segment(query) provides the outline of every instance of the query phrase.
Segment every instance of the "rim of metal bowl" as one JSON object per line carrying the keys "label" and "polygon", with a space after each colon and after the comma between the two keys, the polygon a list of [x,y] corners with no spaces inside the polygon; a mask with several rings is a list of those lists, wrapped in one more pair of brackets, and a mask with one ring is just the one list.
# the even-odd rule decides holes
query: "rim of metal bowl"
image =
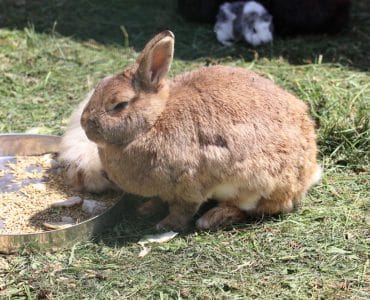
{"label": "rim of metal bowl", "polygon": [[[39,249],[58,248],[70,247],[77,242],[87,240],[97,236],[104,231],[116,224],[121,217],[121,213],[123,208],[123,198],[106,211],[99,215],[67,228],[47,231],[41,231],[36,233],[12,234],[0,234],[0,253],[9,254],[21,249],[30,247]],[[0,157],[22,155],[30,156],[35,155],[41,155],[49,153],[57,153],[59,148],[61,137],[56,135],[52,135],[8,133],[9,134],[0,134]]]}

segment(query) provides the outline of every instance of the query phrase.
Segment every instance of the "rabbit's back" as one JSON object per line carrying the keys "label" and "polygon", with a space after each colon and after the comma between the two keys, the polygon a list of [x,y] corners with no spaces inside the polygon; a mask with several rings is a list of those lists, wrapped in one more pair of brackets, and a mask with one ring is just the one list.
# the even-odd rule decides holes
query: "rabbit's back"
{"label": "rabbit's back", "polygon": [[174,79],[172,93],[165,113],[166,119],[161,120],[155,125],[161,127],[161,132],[166,132],[168,137],[172,136],[173,143],[180,141],[179,147],[189,146],[194,149],[193,153],[198,153],[199,159],[205,166],[204,171],[205,175],[212,170],[220,168],[220,172],[228,173],[226,166],[230,168],[229,172],[234,173],[239,161],[244,163],[239,168],[244,170],[247,164],[251,172],[256,172],[255,168],[273,172],[281,170],[281,163],[296,165],[298,160],[305,164],[306,160],[316,161],[316,139],[313,122],[309,116],[307,105],[296,97],[280,88],[271,81],[260,76],[253,72],[240,68],[220,66],[215,66],[198,70]]}
{"label": "rabbit's back", "polygon": [[309,117],[307,105],[296,97],[280,88],[271,81],[255,73],[242,68],[221,66],[211,66],[175,77],[171,86],[169,99],[162,117],[158,121],[155,126],[169,129],[176,127],[192,130],[193,134],[206,130],[219,133],[224,132],[231,136],[230,129],[245,126],[259,127],[258,132],[268,129],[273,129],[276,125],[280,129],[270,133],[272,137],[280,132],[286,134],[285,129],[299,128],[302,122],[312,127],[312,122]]}

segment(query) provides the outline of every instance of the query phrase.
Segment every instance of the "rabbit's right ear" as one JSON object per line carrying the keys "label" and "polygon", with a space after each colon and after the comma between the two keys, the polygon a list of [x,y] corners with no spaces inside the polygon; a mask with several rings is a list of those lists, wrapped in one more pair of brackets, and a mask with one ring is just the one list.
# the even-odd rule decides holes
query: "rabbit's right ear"
{"label": "rabbit's right ear", "polygon": [[174,34],[170,31],[167,30],[160,33],[150,40],[138,58],[137,61],[138,66],[134,76],[134,84],[137,89],[148,91],[156,91],[161,80],[165,77],[169,70],[173,59],[174,49]]}

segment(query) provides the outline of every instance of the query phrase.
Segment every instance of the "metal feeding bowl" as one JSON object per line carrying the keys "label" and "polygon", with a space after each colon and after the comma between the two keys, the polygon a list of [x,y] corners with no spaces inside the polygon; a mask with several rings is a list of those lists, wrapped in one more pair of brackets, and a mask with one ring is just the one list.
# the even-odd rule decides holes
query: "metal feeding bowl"
{"label": "metal feeding bowl", "polygon": [[[69,247],[79,241],[88,240],[110,228],[119,221],[122,216],[123,200],[123,196],[116,204],[104,212],[87,220],[67,228],[34,233],[18,234],[0,234],[0,253],[11,253],[26,247],[41,248],[56,248]],[[59,136],[47,135],[23,134],[0,134],[0,171],[8,161],[15,160],[16,156],[35,156],[58,152],[58,147],[61,139]],[[0,194],[6,191],[5,186],[7,182],[6,176],[0,179]]]}

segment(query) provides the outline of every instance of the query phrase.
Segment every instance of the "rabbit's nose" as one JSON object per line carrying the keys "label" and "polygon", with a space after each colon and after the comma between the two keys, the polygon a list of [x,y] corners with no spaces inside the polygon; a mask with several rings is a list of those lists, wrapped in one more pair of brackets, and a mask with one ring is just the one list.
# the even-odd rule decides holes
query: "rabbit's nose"
{"label": "rabbit's nose", "polygon": [[87,121],[87,125],[89,129],[94,129],[98,127],[96,121],[92,119],[88,119]]}

